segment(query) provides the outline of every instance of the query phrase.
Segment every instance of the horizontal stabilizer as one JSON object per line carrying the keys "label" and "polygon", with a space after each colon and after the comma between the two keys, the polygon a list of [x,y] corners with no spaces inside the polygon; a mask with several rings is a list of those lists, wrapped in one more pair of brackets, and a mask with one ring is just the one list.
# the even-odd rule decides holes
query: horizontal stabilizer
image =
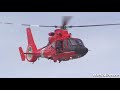
{"label": "horizontal stabilizer", "polygon": [[41,54],[39,53],[23,53],[26,54]]}
{"label": "horizontal stabilizer", "polygon": [[25,61],[25,57],[24,53],[21,46],[20,48],[19,46],[19,50],[21,57],[22,61]]}

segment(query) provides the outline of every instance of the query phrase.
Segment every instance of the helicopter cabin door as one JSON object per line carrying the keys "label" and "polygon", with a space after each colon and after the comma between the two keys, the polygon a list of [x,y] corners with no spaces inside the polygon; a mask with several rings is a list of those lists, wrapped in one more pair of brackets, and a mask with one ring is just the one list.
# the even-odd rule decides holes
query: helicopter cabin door
{"label": "helicopter cabin door", "polygon": [[67,40],[63,40],[63,50],[64,52],[68,52],[69,51],[68,46],[68,40],[66,39]]}
{"label": "helicopter cabin door", "polygon": [[56,51],[59,55],[59,53],[63,53],[63,41],[62,40],[58,40],[57,42],[56,40],[56,46],[55,44],[56,48]]}

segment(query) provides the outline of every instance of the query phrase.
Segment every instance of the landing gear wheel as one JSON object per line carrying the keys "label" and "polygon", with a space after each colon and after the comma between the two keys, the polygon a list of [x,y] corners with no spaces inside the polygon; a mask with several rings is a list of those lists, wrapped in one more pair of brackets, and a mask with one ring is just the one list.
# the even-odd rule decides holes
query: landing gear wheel
{"label": "landing gear wheel", "polygon": [[57,62],[57,60],[54,60],[54,62]]}

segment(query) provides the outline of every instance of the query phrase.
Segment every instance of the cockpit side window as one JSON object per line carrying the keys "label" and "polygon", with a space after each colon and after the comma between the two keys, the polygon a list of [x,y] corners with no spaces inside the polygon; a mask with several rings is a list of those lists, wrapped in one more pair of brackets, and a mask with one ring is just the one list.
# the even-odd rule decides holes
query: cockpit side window
{"label": "cockpit side window", "polygon": [[71,43],[69,39],[68,40],[68,46],[69,50],[71,47]]}
{"label": "cockpit side window", "polygon": [[63,50],[65,51],[69,51],[70,49],[69,50],[68,40],[67,39],[63,41]]}

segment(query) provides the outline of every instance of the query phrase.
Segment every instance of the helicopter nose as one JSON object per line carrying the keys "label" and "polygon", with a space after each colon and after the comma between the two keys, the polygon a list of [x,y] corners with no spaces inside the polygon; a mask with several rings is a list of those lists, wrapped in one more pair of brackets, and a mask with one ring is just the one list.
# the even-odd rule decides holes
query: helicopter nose
{"label": "helicopter nose", "polygon": [[86,55],[88,51],[88,48],[80,48],[76,50],[76,53],[82,56]]}

